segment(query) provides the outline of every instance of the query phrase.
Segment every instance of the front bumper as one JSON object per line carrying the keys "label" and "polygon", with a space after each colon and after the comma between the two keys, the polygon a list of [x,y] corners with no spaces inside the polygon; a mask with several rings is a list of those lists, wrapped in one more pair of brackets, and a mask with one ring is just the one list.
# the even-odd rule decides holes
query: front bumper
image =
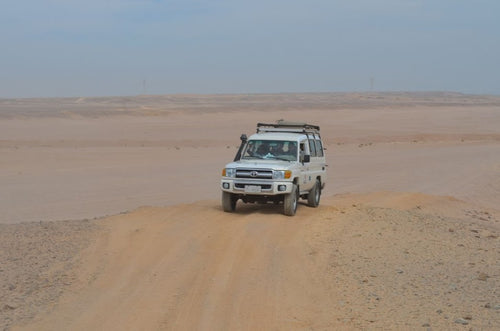
{"label": "front bumper", "polygon": [[291,192],[293,186],[293,182],[285,181],[266,181],[248,180],[244,180],[228,178],[223,178],[221,181],[221,189],[226,192],[243,195],[274,195],[287,194]]}

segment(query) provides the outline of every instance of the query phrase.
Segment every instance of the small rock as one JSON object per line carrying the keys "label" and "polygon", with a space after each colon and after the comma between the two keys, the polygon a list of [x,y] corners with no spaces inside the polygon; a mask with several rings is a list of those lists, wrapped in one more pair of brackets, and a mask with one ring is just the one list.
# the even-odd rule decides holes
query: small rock
{"label": "small rock", "polygon": [[486,281],[489,277],[488,275],[484,273],[480,273],[477,278],[478,280],[482,281]]}
{"label": "small rock", "polygon": [[472,316],[469,314],[465,315],[463,318],[466,320],[472,320]]}
{"label": "small rock", "polygon": [[5,304],[3,307],[3,309],[4,311],[9,310],[13,310],[17,308],[17,306],[10,304]]}
{"label": "small rock", "polygon": [[439,308],[436,312],[439,314],[442,314],[443,311],[440,309]]}
{"label": "small rock", "polygon": [[9,284],[8,290],[9,289],[11,291],[17,288],[16,287],[16,286],[12,284]]}
{"label": "small rock", "polygon": [[468,325],[469,323],[468,321],[462,318],[459,318],[455,320],[455,323],[464,325]]}
{"label": "small rock", "polygon": [[398,269],[395,271],[399,274],[405,273],[404,272],[404,271],[400,269]]}
{"label": "small rock", "polygon": [[498,304],[494,306],[493,309],[498,310],[500,310],[500,304]]}
{"label": "small rock", "polygon": [[423,325],[422,323],[422,327],[430,327],[430,324],[428,323],[424,323]]}
{"label": "small rock", "polygon": [[484,308],[488,308],[487,309],[491,308],[491,304],[489,303],[488,303],[484,305]]}

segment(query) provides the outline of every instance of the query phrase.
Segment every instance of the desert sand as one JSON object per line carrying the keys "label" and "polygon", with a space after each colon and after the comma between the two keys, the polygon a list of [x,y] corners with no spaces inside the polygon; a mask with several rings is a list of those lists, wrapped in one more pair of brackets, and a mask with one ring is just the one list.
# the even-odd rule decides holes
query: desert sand
{"label": "desert sand", "polygon": [[[0,329],[18,330],[219,330],[450,329],[497,330],[500,326],[500,97],[442,93],[397,93],[334,93],[254,95],[178,95],[94,98],[0,99]],[[295,217],[282,216],[280,206],[238,204],[236,213],[223,213],[220,204],[220,170],[235,154],[241,133],[254,133],[256,122],[271,122],[281,119],[319,123],[327,151],[329,181],[317,209],[301,204]]]}

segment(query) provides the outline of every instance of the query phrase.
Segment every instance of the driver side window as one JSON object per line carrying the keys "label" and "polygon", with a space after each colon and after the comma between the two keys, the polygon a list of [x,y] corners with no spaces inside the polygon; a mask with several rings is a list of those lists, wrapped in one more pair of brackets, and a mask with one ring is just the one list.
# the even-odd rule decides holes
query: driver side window
{"label": "driver side window", "polygon": [[299,156],[299,160],[302,160],[307,151],[306,146],[306,141],[301,141],[300,143]]}

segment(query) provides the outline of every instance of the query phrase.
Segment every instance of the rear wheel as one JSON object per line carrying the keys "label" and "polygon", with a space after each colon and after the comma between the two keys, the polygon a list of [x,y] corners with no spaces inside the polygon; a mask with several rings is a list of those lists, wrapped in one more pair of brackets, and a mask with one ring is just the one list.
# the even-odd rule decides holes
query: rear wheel
{"label": "rear wheel", "polygon": [[292,190],[289,194],[285,195],[284,202],[284,214],[288,216],[294,216],[296,212],[298,200],[298,189],[297,185],[293,184]]}
{"label": "rear wheel", "polygon": [[317,179],[315,184],[313,188],[311,190],[308,195],[308,205],[311,207],[316,207],[318,206],[320,202],[321,190],[321,184],[319,180]]}
{"label": "rear wheel", "polygon": [[223,191],[222,194],[222,206],[224,211],[227,212],[231,212],[235,211],[236,206],[237,198],[234,194],[227,192]]}

